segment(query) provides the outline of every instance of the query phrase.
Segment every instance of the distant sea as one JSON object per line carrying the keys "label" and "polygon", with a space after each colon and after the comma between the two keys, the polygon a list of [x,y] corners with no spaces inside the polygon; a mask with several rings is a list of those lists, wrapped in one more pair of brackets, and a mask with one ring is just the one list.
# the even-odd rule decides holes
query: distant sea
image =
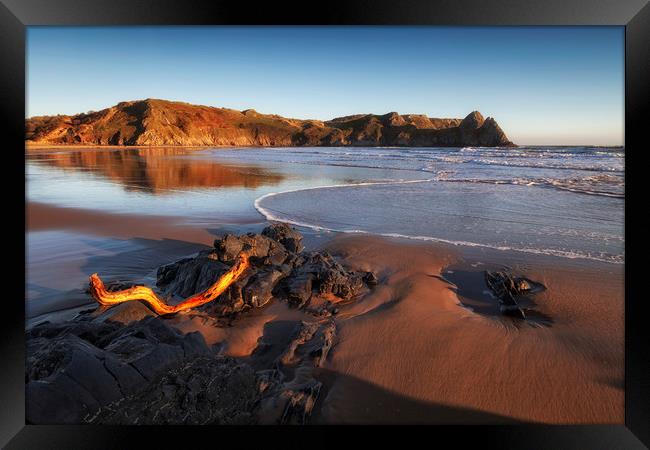
{"label": "distant sea", "polygon": [[262,148],[189,150],[177,149],[64,149],[54,152],[32,152],[27,155],[28,200],[55,205],[113,212],[181,216],[190,223],[208,225],[222,221],[279,220],[318,230],[376,234],[572,258],[589,259],[619,264],[624,262],[624,152],[623,148],[593,147],[445,148],[318,148]]}
{"label": "distant sea", "polygon": [[320,149],[315,151],[289,150],[270,154],[268,158],[290,164],[324,165],[385,170],[385,180],[369,179],[334,185],[268,194],[256,200],[256,208],[269,220],[280,220],[312,228],[357,233],[367,233],[543,254],[569,258],[583,258],[622,264],[624,257],[623,225],[624,187],[624,152],[621,148],[567,147],[530,147],[511,149],[463,148],[388,148]]}

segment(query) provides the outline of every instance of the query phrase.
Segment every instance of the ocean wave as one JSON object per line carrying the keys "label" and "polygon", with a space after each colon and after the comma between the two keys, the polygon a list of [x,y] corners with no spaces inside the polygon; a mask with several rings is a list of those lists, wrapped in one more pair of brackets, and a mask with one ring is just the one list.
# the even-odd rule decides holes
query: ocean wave
{"label": "ocean wave", "polygon": [[418,236],[395,233],[383,233],[351,228],[334,228],[322,226],[295,218],[277,215],[271,208],[264,207],[262,203],[265,199],[290,193],[314,190],[374,185],[408,184],[428,182],[434,180],[410,180],[406,181],[354,183],[349,184],[322,186],[290,190],[282,192],[265,194],[254,201],[254,208],[269,221],[284,222],[297,226],[303,227],[318,231],[376,235],[380,236],[443,243],[457,246],[478,247],[502,251],[513,251],[525,253],[559,257],[571,259],[583,259],[616,264],[624,264],[624,255],[593,254],[572,250],[543,249],[528,247],[519,247],[507,245],[495,245],[468,241],[452,240],[430,236]]}
{"label": "ocean wave", "polygon": [[481,184],[509,185],[545,187],[582,194],[592,195],[624,199],[624,179],[622,176],[607,174],[590,175],[583,177],[555,178],[546,177],[534,178],[519,177],[507,179],[507,178],[492,179],[474,178],[453,178],[457,173],[457,171],[451,170],[441,170],[435,171],[431,170],[435,175],[434,180],[438,182]]}
{"label": "ocean wave", "polygon": [[601,172],[622,172],[624,168],[618,165],[609,165],[580,164],[556,163],[551,160],[545,162],[519,161],[513,160],[512,155],[509,158],[501,157],[494,159],[485,158],[483,154],[481,158],[463,156],[463,157],[448,154],[446,155],[431,155],[431,159],[436,161],[455,164],[473,164],[491,166],[513,167],[520,168],[545,169],[582,171]]}
{"label": "ocean wave", "polygon": [[[615,173],[624,171],[623,159],[620,152],[611,152],[601,148],[596,151],[592,149],[581,151],[575,149],[567,150],[548,150],[523,148],[511,149],[480,148],[474,147],[452,148],[402,148],[398,149],[378,148],[319,148],[313,149],[291,148],[284,151],[275,150],[267,152],[271,161],[282,163],[328,166],[354,167],[376,169],[428,171],[427,167],[439,163],[501,167],[513,167],[525,169],[564,170]],[[220,152],[217,156],[227,158],[240,158],[242,154],[240,149],[236,153]],[[259,156],[249,155],[249,157],[257,160]]]}
{"label": "ocean wave", "polygon": [[[608,166],[591,166],[569,165],[523,163],[517,163],[472,159],[461,159],[453,156],[445,155],[443,156],[432,156],[428,158],[400,157],[399,160],[407,162],[412,166],[389,164],[370,164],[365,161],[348,160],[342,159],[338,160],[316,161],[293,159],[282,160],[277,162],[303,165],[360,168],[402,171],[423,172],[436,173],[435,167],[438,163],[461,164],[473,163],[479,165],[539,169],[566,170],[586,172],[609,173],[622,173],[622,169],[618,167]],[[418,167],[414,164],[420,164]]]}
{"label": "ocean wave", "polygon": [[624,199],[626,195],[622,191],[624,185],[623,181],[616,183],[594,182],[589,182],[592,177],[563,179],[541,178],[488,179],[457,179],[449,178],[449,171],[440,171],[441,175],[434,179],[441,182],[493,184],[500,185],[535,186],[549,188],[581,194]]}

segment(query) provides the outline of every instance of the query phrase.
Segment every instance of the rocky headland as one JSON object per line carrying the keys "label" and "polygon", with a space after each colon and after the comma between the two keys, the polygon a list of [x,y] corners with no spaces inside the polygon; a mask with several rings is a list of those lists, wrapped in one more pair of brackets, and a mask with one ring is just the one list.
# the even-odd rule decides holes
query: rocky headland
{"label": "rocky headland", "polygon": [[242,111],[154,99],[123,102],[100,111],[74,115],[38,116],[26,119],[26,143],[41,145],[164,146],[263,146],[267,147],[308,146],[400,146],[415,147],[438,146],[458,147],[463,146],[515,146],[492,117],[484,118],[480,112],[474,111],[464,118],[431,118],[424,115],[389,113],[383,115],[361,114],[336,118],[328,121],[292,119],[270,114],[262,114],[250,109]]}

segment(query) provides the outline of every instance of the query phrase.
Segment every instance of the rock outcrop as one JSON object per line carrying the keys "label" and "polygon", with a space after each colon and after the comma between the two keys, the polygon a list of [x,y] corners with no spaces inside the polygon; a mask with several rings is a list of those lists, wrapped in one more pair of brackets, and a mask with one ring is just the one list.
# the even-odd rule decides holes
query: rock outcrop
{"label": "rock outcrop", "polygon": [[422,115],[403,115],[393,112],[383,115],[364,114],[342,117],[327,121],[290,119],[275,115],[262,114],[250,109],[241,111],[153,99],[120,103],[104,110],[73,115],[39,116],[26,119],[26,142],[38,144],[164,146],[456,146],[514,146],[493,118],[484,119],[476,110],[464,119],[446,119],[432,118]]}
{"label": "rock outcrop", "polygon": [[327,252],[304,252],[301,234],[282,222],[266,227],[261,234],[250,233],[242,235],[225,234],[214,241],[214,249],[202,251],[195,258],[187,258],[159,268],[157,274],[157,285],[166,297],[184,298],[207,287],[229,269],[239,252],[247,251],[250,256],[251,268],[216,301],[200,307],[216,315],[223,316],[263,306],[275,297],[288,301],[292,305],[317,316],[331,316],[338,311],[337,304],[349,301],[377,283],[373,273],[348,271]]}
{"label": "rock outcrop", "polygon": [[[220,353],[221,345],[208,346],[200,332],[182,333],[172,325],[174,317],[157,315],[142,302],[130,301],[108,308],[87,309],[69,321],[40,323],[26,330],[26,413],[28,424],[200,424],[307,423],[323,386],[314,375],[323,365],[336,342],[337,327],[334,318],[341,306],[353,301],[377,283],[375,274],[348,270],[327,253],[305,252],[301,234],[287,225],[278,223],[266,227],[261,234],[225,235],[215,241],[214,248],[159,268],[157,274],[158,292],[172,303],[179,297],[185,297],[203,289],[229,269],[240,251],[249,251],[251,265],[246,273],[216,300],[186,312],[212,326],[229,326],[249,310],[265,307],[270,301],[285,301],[304,312],[304,320],[297,321],[295,330],[285,339],[266,341],[263,335],[252,354],[246,358],[227,357]],[[109,289],[120,290],[129,283],[106,283]]]}
{"label": "rock outcrop", "polygon": [[[76,320],[60,324],[46,323],[35,326],[27,332],[26,385],[27,418],[30,423],[47,424],[77,423],[91,422],[96,414],[123,398],[135,394],[164,371],[198,357],[212,354],[199,332],[183,334],[168,325],[157,317],[147,317],[125,325],[116,320],[104,320],[85,313]],[[114,307],[124,314],[133,316],[142,305],[135,302]]]}
{"label": "rock outcrop", "polygon": [[502,314],[520,319],[527,319],[527,308],[523,307],[520,303],[525,296],[539,292],[545,289],[544,285],[524,277],[516,277],[506,271],[485,271],[485,280],[487,285],[494,294],[499,303],[499,309]]}

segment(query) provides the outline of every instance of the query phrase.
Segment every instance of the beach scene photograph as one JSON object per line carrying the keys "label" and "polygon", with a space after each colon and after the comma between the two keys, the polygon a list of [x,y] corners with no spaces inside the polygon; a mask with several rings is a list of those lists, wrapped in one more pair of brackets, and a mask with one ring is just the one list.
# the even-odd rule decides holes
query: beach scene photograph
{"label": "beach scene photograph", "polygon": [[26,40],[25,187],[25,396],[27,424],[204,425],[468,424],[621,424],[625,423],[624,230],[625,176],[624,96],[625,28],[614,26],[563,27],[315,26],[176,26],[65,27],[28,26]]}

